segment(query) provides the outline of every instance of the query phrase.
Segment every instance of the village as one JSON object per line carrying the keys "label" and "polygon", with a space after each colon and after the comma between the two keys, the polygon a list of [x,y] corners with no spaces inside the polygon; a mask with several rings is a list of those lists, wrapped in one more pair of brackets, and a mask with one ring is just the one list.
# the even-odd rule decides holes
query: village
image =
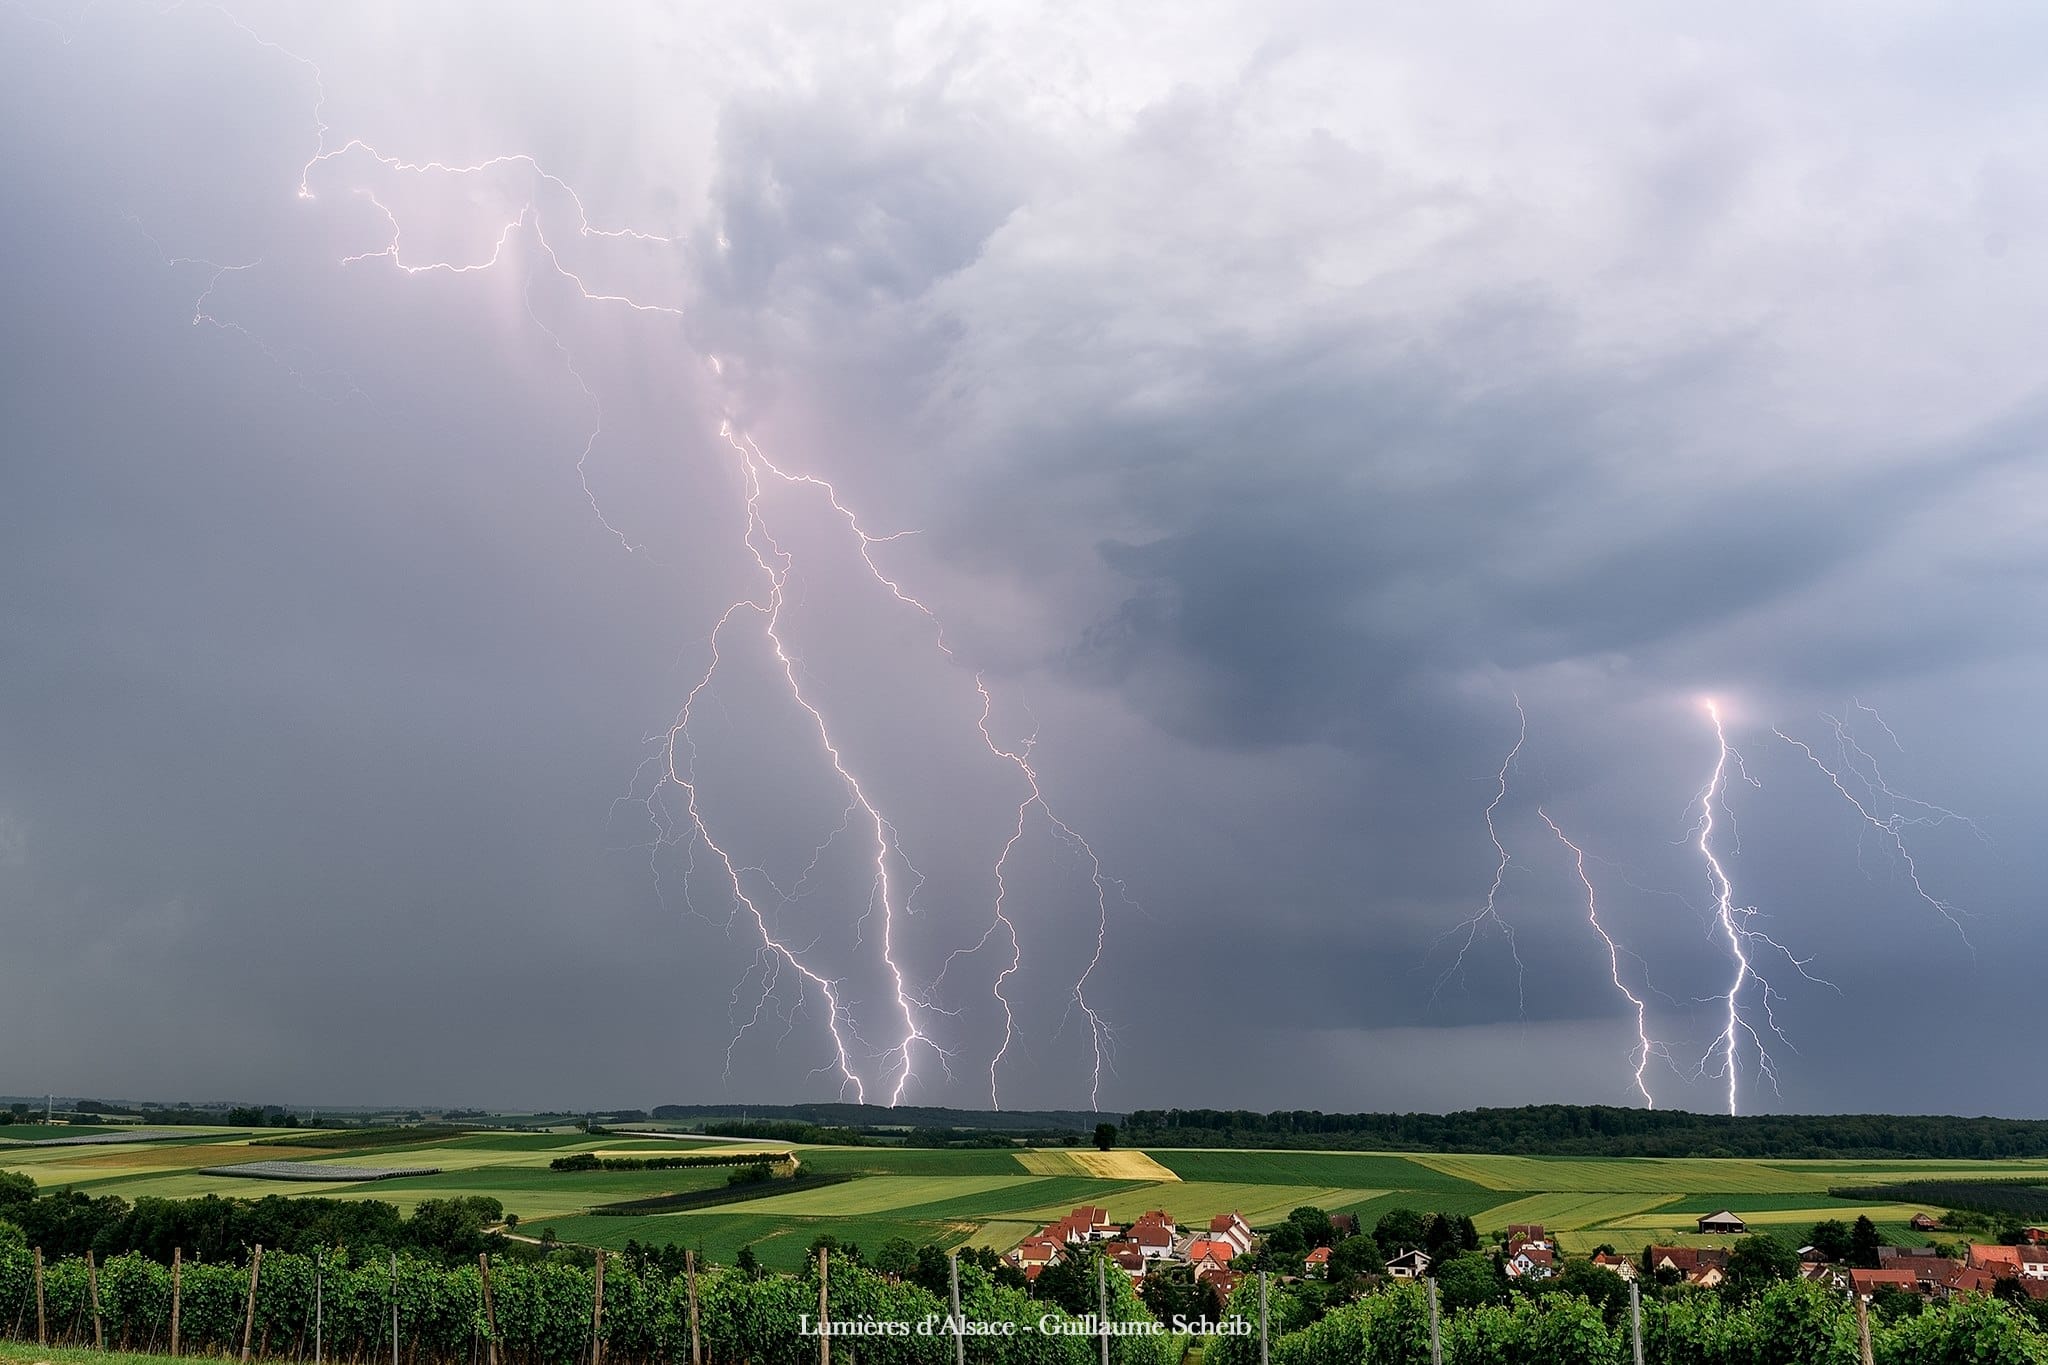
{"label": "village", "polygon": [[[1436,1258],[1421,1246],[1383,1245],[1389,1220],[1406,1216],[1417,1228],[1445,1215],[1415,1215],[1400,1210],[1374,1230],[1362,1233],[1355,1215],[1301,1209],[1328,1224],[1328,1238],[1280,1261],[1268,1240],[1236,1211],[1214,1216],[1202,1227],[1183,1226],[1165,1209],[1148,1210],[1129,1223],[1115,1221],[1103,1208],[1083,1205],[1024,1240],[1004,1258],[1030,1282],[1079,1255],[1092,1254],[1127,1274],[1136,1290],[1164,1270],[1187,1276],[1222,1308],[1246,1276],[1262,1269],[1289,1281],[1326,1279],[1370,1265],[1367,1277],[1406,1282],[1429,1278]],[[1854,1255],[1808,1243],[1795,1249],[1798,1278],[1869,1302],[1893,1294],[1940,1301],[1962,1294],[2007,1294],[2048,1302],[2048,1228],[2028,1226],[2014,1244],[1979,1242],[1917,1246],[1873,1245],[1875,1265],[1851,1264]],[[1646,1245],[1638,1258],[1604,1247],[1579,1260],[1590,1267],[1647,1287],[1716,1290],[1728,1283],[1743,1241],[1753,1236],[1740,1215],[1724,1209],[1697,1219],[1699,1236],[1732,1239],[1732,1244]],[[1512,1224],[1497,1236],[1487,1254],[1507,1284],[1530,1289],[1565,1275],[1568,1260],[1542,1224]],[[1942,1223],[1923,1212],[1909,1224],[1916,1233],[1941,1232]],[[1379,1253],[1348,1257],[1338,1249],[1362,1237]]]}

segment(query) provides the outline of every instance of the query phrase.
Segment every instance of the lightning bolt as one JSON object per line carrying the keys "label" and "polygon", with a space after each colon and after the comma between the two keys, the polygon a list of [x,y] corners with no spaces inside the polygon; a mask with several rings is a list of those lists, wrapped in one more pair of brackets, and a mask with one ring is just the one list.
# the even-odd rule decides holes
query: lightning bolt
{"label": "lightning bolt", "polygon": [[[1975,955],[1958,906],[1927,891],[1920,878],[1918,865],[1903,835],[1908,826],[1934,826],[1960,821],[1983,839],[1983,833],[1973,820],[1954,811],[1902,795],[1886,784],[1875,758],[1856,741],[1843,719],[1822,713],[1834,731],[1843,758],[1839,767],[1829,766],[1809,744],[1773,727],[1773,734],[1802,753],[1867,825],[1885,839],[1896,866],[1902,869],[1915,895],[1944,918]],[[1897,746],[1897,737],[1875,711],[1852,699],[1854,707],[1871,715]],[[1870,807],[1882,796],[1893,805],[1882,818]],[[1845,773],[1865,788],[1860,799],[1844,781]],[[1908,814],[1898,808],[1904,804],[1919,808],[1922,814]]]}
{"label": "lightning bolt", "polygon": [[[780,466],[727,421],[719,432],[738,464],[743,515],[741,539],[759,586],[723,609],[710,633],[706,664],[623,798],[638,800],[656,831],[650,852],[680,842],[688,852],[683,877],[686,904],[701,850],[730,900],[727,930],[748,922],[760,941],[755,960],[734,987],[732,1006],[738,1025],[726,1052],[729,1075],[735,1049],[787,983],[796,1007],[782,1017],[789,1028],[810,997],[824,1001],[824,1024],[841,1090],[864,1102],[872,1084],[899,1104],[917,1079],[920,1060],[931,1056],[944,1071],[953,1053],[930,1033],[931,987],[919,988],[902,963],[903,922],[923,877],[903,850],[897,830],[851,765],[821,705],[805,688],[783,615],[794,557],[776,538],[763,494],[768,483],[821,495],[841,519],[874,581],[928,622],[944,659],[959,663],[934,612],[878,564],[874,551],[899,536],[870,534],[830,482]],[[515,259],[564,282],[587,304],[611,306],[656,320],[683,316],[676,304],[599,287],[565,260],[558,244],[576,238],[650,247],[674,246],[677,238],[631,226],[599,226],[578,189],[527,152],[513,151],[465,162],[395,155],[361,138],[336,139],[326,119],[327,85],[318,63],[262,35],[220,4],[206,6],[250,41],[302,68],[311,86],[311,149],[299,171],[296,194],[310,203],[335,179],[372,208],[386,227],[380,239],[337,260],[342,270],[382,265],[405,277],[478,275],[509,268]],[[700,788],[691,725],[713,694],[733,628],[752,620],[793,704],[804,712],[821,754],[847,794],[846,818],[818,849],[792,891],[785,894],[760,867],[742,864]],[[989,1067],[992,1102],[1000,1103],[999,1074],[1017,1039],[1017,1016],[1007,988],[1023,965],[1023,945],[1008,900],[1008,871],[1035,812],[1055,838],[1084,857],[1096,905],[1095,951],[1069,991],[1068,1012],[1086,1016],[1094,1049],[1089,1102],[1099,1108],[1105,1072],[1112,1069],[1114,1031],[1089,996],[1107,948],[1110,886],[1127,896],[1086,839],[1052,809],[1030,757],[1035,738],[1011,747],[996,740],[989,725],[994,699],[981,673],[972,682],[983,703],[978,734],[991,755],[1017,773],[1023,792],[1014,826],[992,869],[994,915],[980,943],[949,956],[947,963],[1006,938],[1009,953],[991,988],[1004,1018],[1004,1034]],[[798,944],[779,931],[768,894],[785,906],[801,895],[828,847],[857,822],[873,852],[866,907],[854,927],[879,923],[877,951],[887,978],[892,1042],[879,1049],[861,1036],[843,979],[810,962],[815,944]],[[415,248],[390,197],[365,180],[374,175],[385,182],[480,183],[503,195],[508,210],[480,247],[466,256],[435,258]],[[597,522],[629,552],[645,549],[606,515],[589,480],[588,464],[604,431],[602,404],[567,343],[534,309],[529,275],[523,297],[528,318],[549,343],[590,410],[591,424],[574,465],[579,483]],[[305,382],[303,375],[263,338],[209,310],[212,292],[226,276],[260,267],[172,256],[150,239],[167,266],[200,266],[211,272],[194,306],[194,320],[238,335]],[[758,984],[750,1010],[740,1004],[750,980]],[[714,374],[724,373],[718,357],[704,357]],[[863,1076],[862,1062],[878,1064],[878,1076]],[[651,770],[656,780],[643,795],[642,778]],[[656,895],[662,895],[659,865],[653,867]]]}
{"label": "lightning bolt", "polygon": [[1509,853],[1498,834],[1495,817],[1508,792],[1508,776],[1526,740],[1527,730],[1526,713],[1516,693],[1514,703],[1518,718],[1518,734],[1514,744],[1498,769],[1496,794],[1485,809],[1484,820],[1488,836],[1498,855],[1495,868],[1482,908],[1476,913],[1438,938],[1438,946],[1463,931],[1464,937],[1451,964],[1438,979],[1432,993],[1433,1001],[1448,981],[1462,969],[1466,957],[1482,928],[1490,925],[1506,937],[1516,968],[1518,1004],[1522,1017],[1526,1018],[1526,973],[1513,928],[1498,912],[1498,897],[1511,861]]}
{"label": "lightning bolt", "polygon": [[1741,1037],[1756,1044],[1758,1072],[1778,1091],[1778,1069],[1761,1032],[1741,1011],[1743,989],[1754,981],[1766,1030],[1783,1045],[1797,1052],[1776,1021],[1775,1004],[1784,999],[1758,970],[1751,951],[1758,943],[1783,956],[1803,978],[1841,992],[1833,983],[1808,971],[1813,957],[1798,957],[1790,948],[1755,927],[1756,906],[1736,904],[1732,880],[1715,848],[1715,804],[1718,799],[1733,828],[1733,816],[1725,795],[1731,768],[1754,787],[1762,784],[1748,774],[1739,751],[1729,743],[1718,704],[1711,697],[1703,702],[1714,727],[1718,751],[1712,772],[1697,798],[1700,813],[1692,835],[1707,870],[1713,898],[1713,920],[1726,943],[1736,973],[1726,993],[1709,999],[1726,1002],[1725,1023],[1700,1064],[1699,1076],[1726,1079],[1730,1115],[1738,1113]]}
{"label": "lightning bolt", "polygon": [[1646,1083],[1646,1073],[1651,1056],[1668,1056],[1665,1046],[1651,1039],[1647,1030],[1647,1002],[1624,983],[1620,969],[1621,951],[1600,920],[1596,892],[1586,869],[1586,855],[1582,848],[1570,839],[1540,805],[1537,812],[1556,837],[1574,857],[1576,874],[1585,889],[1588,920],[1608,951],[1611,978],[1617,990],[1628,1000],[1635,1010],[1636,1043],[1631,1052],[1634,1082],[1647,1108],[1654,1109],[1654,1099]]}

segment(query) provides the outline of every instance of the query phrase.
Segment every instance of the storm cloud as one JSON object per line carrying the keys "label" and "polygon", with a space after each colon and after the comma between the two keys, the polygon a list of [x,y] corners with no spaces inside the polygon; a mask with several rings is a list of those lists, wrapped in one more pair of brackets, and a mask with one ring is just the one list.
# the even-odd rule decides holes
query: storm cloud
{"label": "storm cloud", "polygon": [[[857,506],[880,564],[946,623],[947,644],[867,577],[843,526],[797,489],[770,490],[795,566],[789,620],[802,668],[922,874],[901,941],[954,1075],[928,1055],[906,1099],[977,1105],[1002,1031],[982,936],[1021,790],[975,728],[1019,745],[1114,882],[1091,999],[1116,1028],[1104,1107],[1199,1104],[1378,1109],[1631,1097],[1628,1015],[1546,812],[1586,848],[1607,916],[1677,1062],[1649,1073],[1660,1103],[1712,1108],[1725,1095],[1699,1068],[1730,973],[1692,833],[1716,747],[1701,698],[1718,698],[1753,783],[1731,785],[1730,867],[1775,956],[1778,1094],[1743,1059],[1746,1106],[2041,1114],[2048,1061],[2000,1047],[2041,961],[2048,403],[2036,334],[2048,297],[2045,22],[2027,7],[1547,7],[782,5],[744,13],[621,5],[594,19],[528,6],[299,9],[25,1],[0,8],[0,272],[9,325],[0,417],[0,1091],[313,1102],[611,1105],[830,1097],[837,1089],[816,992],[761,996],[756,937],[646,803],[649,741],[672,725],[724,606],[759,589],[727,424]],[[699,733],[704,793],[741,858],[793,894],[778,913],[842,977],[881,1076],[890,1039],[857,858],[820,847],[845,805],[757,636],[738,633]],[[1086,1103],[1091,1044],[1070,995],[1094,948],[1098,909],[1076,848],[1034,825],[1008,888],[1025,955],[1006,1104]],[[1913,892],[1889,846],[1772,727],[1836,753],[1829,715],[1849,721],[1895,788],[1975,817],[1906,827],[1928,889],[1962,907],[1960,932]],[[1452,968],[1496,861],[1484,822],[1520,698],[1529,728],[1499,811],[1508,940],[1484,927]],[[516,152],[558,176],[394,170],[376,156],[463,166]]]}

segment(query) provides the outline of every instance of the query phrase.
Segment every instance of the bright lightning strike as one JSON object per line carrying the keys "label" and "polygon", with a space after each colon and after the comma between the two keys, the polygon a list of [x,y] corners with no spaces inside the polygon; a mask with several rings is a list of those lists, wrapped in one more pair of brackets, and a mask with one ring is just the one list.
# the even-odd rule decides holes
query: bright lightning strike
{"label": "bright lightning strike", "polygon": [[[709,658],[649,761],[657,775],[652,789],[637,795],[656,831],[654,851],[674,842],[686,845],[685,898],[704,850],[733,908],[727,927],[749,920],[761,946],[732,993],[736,1024],[726,1063],[785,986],[796,993],[795,1008],[783,1014],[785,1036],[808,999],[820,1000],[840,1090],[864,1102],[872,1087],[901,1103],[929,1058],[945,1069],[954,1052],[932,1036],[932,987],[915,984],[904,964],[905,921],[922,875],[905,854],[897,830],[848,761],[823,707],[806,689],[783,615],[795,554],[776,537],[763,493],[768,482],[821,495],[840,518],[874,581],[929,622],[942,657],[957,662],[935,613],[876,563],[874,549],[898,537],[870,535],[830,482],[784,469],[728,424],[719,433],[736,458],[743,500],[742,545],[760,586],[723,609],[709,636]],[[516,257],[568,284],[583,302],[619,307],[640,315],[681,317],[679,306],[598,287],[565,261],[557,245],[568,236],[655,247],[675,245],[674,237],[627,226],[597,226],[579,191],[532,156],[519,150],[464,163],[394,155],[360,138],[335,139],[325,116],[328,89],[320,67],[216,5],[210,7],[248,40],[304,69],[312,86],[312,149],[299,170],[297,196],[313,202],[322,183],[343,178],[346,192],[370,204],[385,225],[382,240],[339,258],[343,269],[381,264],[406,277],[483,275],[509,267]],[[819,752],[847,794],[846,818],[818,849],[791,893],[783,893],[761,869],[741,862],[697,778],[691,724],[709,701],[735,626],[752,621],[792,703],[803,712]],[[1003,1016],[1003,1035],[989,1066],[991,1102],[1000,1103],[999,1076],[1017,1041],[1018,1015],[1007,989],[1024,964],[1023,945],[1009,900],[1008,873],[1035,811],[1054,838],[1083,855],[1097,910],[1094,952],[1068,992],[1068,1015],[1078,1010],[1089,1023],[1093,1057],[1088,1095],[1098,1108],[1115,1034],[1089,995],[1107,946],[1111,884],[1096,850],[1050,806],[1030,756],[1034,741],[1006,747],[990,731],[993,697],[981,674],[972,681],[983,705],[978,736],[991,755],[1016,773],[1024,788],[1014,827],[992,866],[993,918],[980,943],[949,956],[948,965],[1002,938],[1009,950],[991,990]],[[893,1040],[878,1048],[862,1037],[845,979],[813,963],[815,944],[799,944],[778,927],[776,911],[801,895],[828,847],[857,823],[872,851],[865,908],[853,924],[857,933],[874,920]],[[387,183],[483,183],[506,195],[507,210],[478,250],[462,257],[424,256],[409,239],[394,197],[365,182],[368,175]],[[643,548],[606,515],[589,481],[589,463],[604,430],[602,405],[567,343],[534,310],[528,281],[526,316],[550,343],[593,415],[574,468],[597,522],[631,552]],[[208,309],[214,289],[227,275],[256,268],[174,256],[157,248],[168,266],[202,266],[210,271],[193,320],[236,333],[303,379],[268,342]],[[740,1003],[751,979],[757,986],[750,1009]],[[704,357],[714,376],[725,372],[719,357]],[[680,815],[661,794],[680,793]]]}
{"label": "bright lightning strike", "polygon": [[1747,774],[1741,755],[1728,740],[1718,704],[1710,698],[1703,703],[1713,723],[1717,744],[1716,760],[1708,780],[1697,797],[1700,812],[1694,831],[1694,840],[1708,871],[1714,906],[1713,919],[1727,945],[1736,973],[1726,993],[1711,998],[1726,1004],[1724,1024],[1703,1059],[1698,1074],[1726,1079],[1729,1114],[1739,1112],[1740,1040],[1745,1036],[1756,1045],[1758,1072],[1778,1090],[1778,1069],[1762,1035],[1742,1010],[1744,989],[1754,982],[1766,1029],[1788,1048],[1792,1046],[1775,1019],[1775,1005],[1781,998],[1758,969],[1751,950],[1759,943],[1782,955],[1803,978],[1833,988],[1833,984],[1807,971],[1812,957],[1801,957],[1755,926],[1756,907],[1736,904],[1732,880],[1715,846],[1717,800],[1733,826],[1726,793],[1731,768],[1754,786],[1762,785]]}
{"label": "bright lightning strike", "polygon": [[1653,1041],[1648,1034],[1647,1003],[1623,982],[1620,964],[1621,951],[1600,920],[1595,889],[1586,869],[1586,855],[1581,847],[1572,841],[1540,806],[1537,813],[1558,839],[1574,856],[1576,873],[1585,890],[1588,921],[1608,950],[1611,977],[1616,988],[1635,1009],[1636,1042],[1630,1052],[1635,1086],[1643,1098],[1646,1108],[1655,1109],[1654,1099],[1646,1083],[1646,1074],[1651,1056],[1668,1056],[1663,1044]]}

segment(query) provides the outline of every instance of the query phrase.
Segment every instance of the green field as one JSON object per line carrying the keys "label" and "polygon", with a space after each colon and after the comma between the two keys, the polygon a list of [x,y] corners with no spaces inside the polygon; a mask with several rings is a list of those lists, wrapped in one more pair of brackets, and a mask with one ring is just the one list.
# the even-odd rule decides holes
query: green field
{"label": "green field", "polygon": [[1368,1229],[1384,1213],[1400,1207],[1470,1215],[1484,1236],[1515,1222],[1543,1222],[1568,1250],[1688,1240],[1699,1215],[1729,1208],[1760,1226],[1796,1236],[1818,1219],[1866,1214],[1907,1242],[1904,1225],[1918,1205],[1830,1200],[1829,1186],[1956,1174],[2048,1178],[2048,1161],[1984,1162],[1679,1160],[1191,1149],[1152,1149],[1101,1169],[1157,1173],[1158,1178],[1113,1179],[1078,1173],[1094,1153],[1062,1149],[1017,1150],[799,1146],[794,1149],[806,1172],[853,1175],[851,1180],[730,1205],[626,1217],[596,1216],[590,1210],[616,1201],[719,1188],[728,1169],[555,1172],[549,1160],[580,1151],[612,1156],[787,1151],[791,1145],[612,1134],[480,1132],[377,1147],[377,1161],[439,1167],[438,1173],[376,1182],[335,1181],[293,1185],[201,1173],[200,1168],[233,1161],[312,1160],[347,1165],[362,1153],[288,1145],[286,1133],[212,1129],[161,1142],[93,1147],[0,1149],[0,1168],[26,1172],[41,1186],[123,1196],[311,1195],[384,1200],[408,1210],[424,1200],[481,1194],[497,1198],[533,1235],[550,1226],[563,1241],[618,1248],[629,1240],[700,1247],[718,1261],[751,1244],[766,1265],[793,1266],[821,1232],[869,1245],[897,1236],[950,1246],[969,1242],[1005,1249],[1079,1204],[1103,1205],[1117,1220],[1162,1207],[1186,1227],[1235,1210],[1256,1225],[1277,1221],[1300,1204],[1356,1214]]}

